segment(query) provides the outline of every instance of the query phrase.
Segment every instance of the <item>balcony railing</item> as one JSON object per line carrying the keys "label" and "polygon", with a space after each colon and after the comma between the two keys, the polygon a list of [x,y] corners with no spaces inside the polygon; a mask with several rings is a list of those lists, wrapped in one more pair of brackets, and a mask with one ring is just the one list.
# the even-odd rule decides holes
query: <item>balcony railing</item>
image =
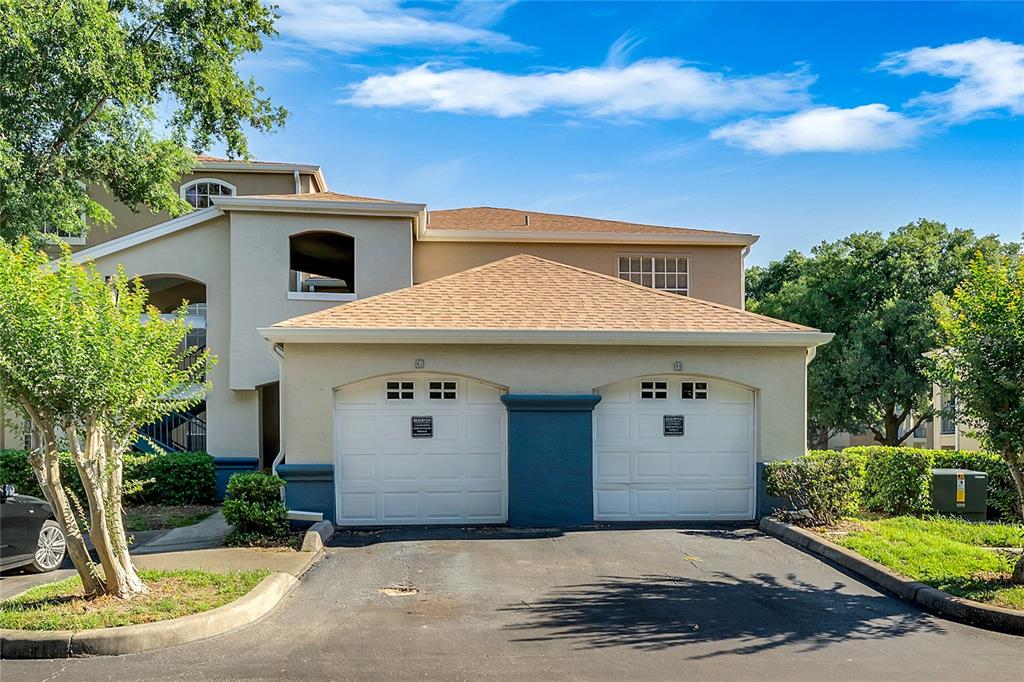
{"label": "balcony railing", "polygon": [[206,424],[205,420],[197,416],[186,413],[172,413],[158,421],[144,427],[140,431],[140,436],[144,436],[166,450],[194,452],[206,450]]}

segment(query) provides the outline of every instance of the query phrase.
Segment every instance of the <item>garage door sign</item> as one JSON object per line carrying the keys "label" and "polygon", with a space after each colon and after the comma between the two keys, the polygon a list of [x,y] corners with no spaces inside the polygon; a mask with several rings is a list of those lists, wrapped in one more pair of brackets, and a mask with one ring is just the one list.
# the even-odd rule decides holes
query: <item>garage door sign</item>
{"label": "garage door sign", "polygon": [[433,416],[411,416],[411,438],[433,438]]}
{"label": "garage door sign", "polygon": [[663,433],[664,437],[681,437],[685,435],[685,428],[684,415],[663,415]]}

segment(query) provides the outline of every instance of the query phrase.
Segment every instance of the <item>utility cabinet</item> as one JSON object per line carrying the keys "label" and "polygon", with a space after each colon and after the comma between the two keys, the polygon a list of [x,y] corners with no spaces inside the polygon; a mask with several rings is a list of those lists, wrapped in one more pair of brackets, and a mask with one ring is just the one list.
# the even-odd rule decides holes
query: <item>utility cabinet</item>
{"label": "utility cabinet", "polygon": [[932,469],[931,500],[935,513],[942,515],[956,516],[973,521],[985,521],[987,509],[987,473],[962,469]]}

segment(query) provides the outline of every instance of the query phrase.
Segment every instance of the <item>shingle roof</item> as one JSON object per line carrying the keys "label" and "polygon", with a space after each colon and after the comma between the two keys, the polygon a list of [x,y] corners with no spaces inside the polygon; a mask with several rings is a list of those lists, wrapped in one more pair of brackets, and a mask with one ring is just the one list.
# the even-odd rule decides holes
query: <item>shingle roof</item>
{"label": "shingle roof", "polygon": [[710,302],[655,290],[610,276],[529,255],[521,254],[434,280],[280,322],[274,327],[299,328],[373,329],[511,330],[674,332],[774,332],[817,331],[810,328]]}
{"label": "shingle roof", "polygon": [[546,232],[579,233],[658,234],[731,235],[736,233],[719,231],[631,223],[620,221],[501,208],[483,207],[435,210],[429,212],[428,230],[465,230],[538,233]]}
{"label": "shingle roof", "polygon": [[222,163],[246,165],[255,164],[286,165],[291,162],[280,162],[260,160],[244,159],[233,159],[205,154],[196,154],[196,163]]}
{"label": "shingle roof", "polygon": [[275,194],[253,195],[244,195],[245,198],[270,199],[307,200],[314,201],[337,201],[360,202],[385,203],[404,203],[393,200],[337,193],[338,192],[322,192],[298,194]]}

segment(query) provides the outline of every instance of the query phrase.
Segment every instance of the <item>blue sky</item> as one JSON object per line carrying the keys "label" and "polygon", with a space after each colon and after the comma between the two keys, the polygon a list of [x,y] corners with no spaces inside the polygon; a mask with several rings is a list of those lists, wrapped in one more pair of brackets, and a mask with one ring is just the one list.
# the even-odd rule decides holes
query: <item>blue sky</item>
{"label": "blue sky", "polygon": [[281,35],[243,65],[291,115],[288,125],[275,135],[253,137],[250,148],[256,158],[319,163],[333,190],[427,203],[431,209],[489,205],[760,234],[749,261],[755,264],[861,229],[887,230],[923,216],[1017,240],[1024,231],[1024,3],[733,3],[347,2],[327,0],[279,0]]}

